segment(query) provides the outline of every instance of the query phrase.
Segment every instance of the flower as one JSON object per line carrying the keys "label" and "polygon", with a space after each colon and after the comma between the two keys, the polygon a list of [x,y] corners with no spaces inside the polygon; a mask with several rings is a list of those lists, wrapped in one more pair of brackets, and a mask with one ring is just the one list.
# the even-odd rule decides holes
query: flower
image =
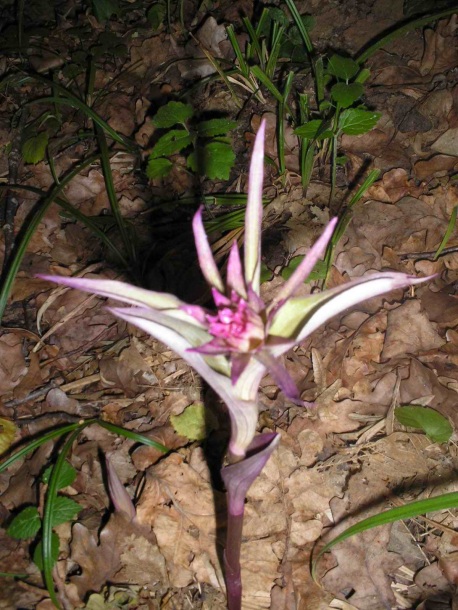
{"label": "flower", "polygon": [[186,304],[173,295],[151,291],[118,281],[47,276],[39,276],[54,282],[121,301],[133,308],[110,308],[112,313],[142,329],[170,347],[193,367],[226,403],[231,420],[230,454],[239,459],[244,457],[255,436],[258,414],[257,397],[260,381],[267,371],[290,400],[305,406],[291,377],[278,358],[333,316],[364,300],[392,290],[417,284],[429,278],[418,278],[397,272],[381,272],[353,280],[346,284],[307,296],[297,296],[298,290],[324,253],[337,223],[336,217],[331,221],[290,278],[282,285],[270,303],[264,304],[260,294],[262,199],[265,125],[263,121],[256,136],[250,168],[248,197],[245,222],[244,261],[243,269],[237,242],[233,243],[228,260],[226,286],[223,281],[213,256],[203,222],[201,207],[193,218],[193,229],[199,262],[203,275],[211,287],[216,313],[199,306]]}

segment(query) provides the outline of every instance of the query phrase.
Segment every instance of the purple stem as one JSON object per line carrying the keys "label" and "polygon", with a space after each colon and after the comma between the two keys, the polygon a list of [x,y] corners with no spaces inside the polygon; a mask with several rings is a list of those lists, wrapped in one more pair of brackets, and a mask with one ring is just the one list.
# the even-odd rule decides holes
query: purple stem
{"label": "purple stem", "polygon": [[226,548],[224,552],[225,575],[226,579],[227,595],[228,610],[241,610],[242,587],[240,558],[244,512],[240,514],[233,514],[229,508],[228,513]]}
{"label": "purple stem", "polygon": [[221,474],[227,490],[227,500],[228,512],[226,548],[224,554],[224,559],[228,606],[228,610],[241,610],[242,596],[241,568],[240,561],[245,499],[249,488],[260,473],[280,440],[279,434],[271,433],[266,433],[255,437],[248,448],[246,457],[241,460],[222,469]]}

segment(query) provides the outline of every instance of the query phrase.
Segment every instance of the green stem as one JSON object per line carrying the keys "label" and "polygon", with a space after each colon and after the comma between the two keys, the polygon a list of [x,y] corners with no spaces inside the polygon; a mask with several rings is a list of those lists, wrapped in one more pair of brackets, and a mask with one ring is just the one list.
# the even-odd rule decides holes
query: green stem
{"label": "green stem", "polygon": [[76,175],[77,175],[86,167],[95,161],[99,155],[93,155],[80,163],[58,184],[52,188],[50,193],[39,205],[33,212],[13,255],[13,259],[8,266],[8,270],[2,284],[0,292],[0,322],[3,316],[11,289],[16,276],[21,264],[30,240],[37,229],[41,221],[48,209],[55,199]]}
{"label": "green stem", "polygon": [[[402,26],[396,28],[384,36],[358,55],[355,60],[359,64],[363,63],[379,49],[385,46],[405,33],[417,28],[422,27],[430,23],[441,19],[458,12],[457,6],[447,9],[431,15],[421,17],[409,22]],[[284,0],[289,4],[290,0]]]}

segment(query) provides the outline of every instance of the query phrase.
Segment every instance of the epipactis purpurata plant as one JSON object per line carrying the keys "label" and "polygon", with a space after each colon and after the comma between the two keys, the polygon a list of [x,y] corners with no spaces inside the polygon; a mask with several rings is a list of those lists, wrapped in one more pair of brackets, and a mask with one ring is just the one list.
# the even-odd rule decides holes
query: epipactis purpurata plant
{"label": "epipactis purpurata plant", "polygon": [[187,304],[171,294],[150,291],[117,281],[46,276],[41,277],[61,284],[121,301],[132,306],[128,308],[109,308],[112,313],[142,329],[174,350],[198,372],[226,404],[231,419],[230,458],[234,463],[222,469],[222,475],[228,494],[228,532],[225,561],[229,609],[236,610],[241,606],[240,548],[245,496],[250,486],[259,474],[279,441],[278,434],[272,433],[256,436],[258,413],[257,395],[261,379],[268,372],[288,398],[297,404],[308,406],[301,398],[296,386],[279,357],[304,339],[330,318],[361,301],[390,291],[420,283],[426,279],[395,272],[376,273],[321,292],[306,296],[296,294],[325,251],[338,221],[334,217],[290,278],[283,284],[270,302],[265,304],[260,294],[262,201],[265,123],[261,123],[253,149],[249,177],[249,186],[245,225],[244,260],[243,267],[236,240],[232,245],[227,266],[226,286],[215,262],[202,220],[202,207],[194,216],[193,229],[200,268],[211,289],[215,306],[214,313],[200,306]]}

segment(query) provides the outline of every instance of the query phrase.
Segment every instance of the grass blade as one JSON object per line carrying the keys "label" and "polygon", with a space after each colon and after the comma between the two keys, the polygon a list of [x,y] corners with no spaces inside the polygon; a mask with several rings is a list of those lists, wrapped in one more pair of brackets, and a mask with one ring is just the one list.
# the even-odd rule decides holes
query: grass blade
{"label": "grass blade", "polygon": [[446,494],[433,498],[413,502],[400,507],[393,508],[363,520],[356,524],[348,528],[338,536],[325,545],[320,551],[312,563],[312,577],[316,582],[316,572],[318,563],[321,557],[338,543],[343,541],[356,534],[360,533],[378,526],[394,522],[400,520],[414,518],[432,512],[458,507],[458,492]]}
{"label": "grass blade", "polygon": [[312,56],[314,49],[310,37],[299,13],[293,0],[285,0],[287,6],[300,33],[306,47],[308,53]]}
{"label": "grass blade", "polygon": [[11,263],[9,263],[5,277],[2,282],[0,293],[0,322],[4,313],[12,286],[28,246],[29,242],[49,207],[53,202],[58,194],[63,190],[72,179],[86,167],[92,163],[98,158],[98,155],[93,155],[88,158],[79,164],[57,185],[52,188],[50,193],[33,211],[26,227],[21,229],[22,237],[16,247]]}
{"label": "grass blade", "polygon": [[446,246],[450,237],[453,232],[455,228],[458,210],[458,206],[454,206],[446,231],[442,240],[434,256],[433,260],[435,261],[440,255]]}
{"label": "grass blade", "polygon": [[127,230],[126,224],[120,210],[118,199],[114,183],[113,176],[110,164],[110,158],[109,151],[104,131],[97,125],[95,125],[95,130],[100,152],[101,163],[105,185],[112,213],[121,235],[122,240],[124,244],[125,251],[131,263],[133,270],[137,259],[134,241]]}
{"label": "grass blade", "polygon": [[107,422],[101,420],[94,422],[111,432],[125,437],[136,442],[153,447],[164,453],[168,453],[170,451],[165,446],[154,440],[141,434]]}
{"label": "grass blade", "polygon": [[[81,425],[80,423],[73,423],[75,424],[70,424],[57,429],[52,430],[44,434],[38,438],[32,441],[14,453],[8,458],[0,464],[0,473],[3,472],[17,460],[20,459],[33,451],[45,443],[73,431]],[[97,420],[90,420],[90,423],[95,423]]]}
{"label": "grass blade", "polygon": [[62,97],[51,96],[33,100],[30,104],[36,103],[49,102],[56,104],[67,104],[83,112],[86,116],[90,118],[106,132],[111,138],[130,150],[134,149],[136,146],[125,137],[115,131],[103,118],[84,102],[80,99],[64,86],[45,77],[38,74],[19,76],[15,75],[6,78],[18,85],[21,85],[34,80],[46,85],[50,87],[52,91],[57,91]]}
{"label": "grass blade", "polygon": [[74,442],[82,430],[94,422],[90,420],[81,424],[70,434],[59,454],[51,473],[46,499],[44,506],[42,532],[43,566],[43,574],[46,587],[52,601],[57,608],[60,608],[55,591],[52,573],[54,565],[52,554],[52,523],[59,486],[58,485],[61,472],[68,454],[70,451]]}
{"label": "grass blade", "polygon": [[[385,46],[397,38],[414,29],[420,28],[430,23],[441,19],[458,12],[457,6],[447,9],[431,15],[421,17],[408,22],[403,25],[396,28],[378,40],[364,51],[359,54],[355,60],[359,64],[363,63],[379,49]],[[285,0],[289,6],[291,0]]]}
{"label": "grass blade", "polygon": [[[114,242],[106,235],[92,219],[81,212],[64,199],[60,197],[57,197],[53,200],[70,216],[82,223],[97,236],[106,247],[112,251],[112,252],[123,266],[127,269],[129,268],[129,264],[121,252],[116,246]],[[0,185],[0,190],[14,189],[23,190],[35,193],[45,198],[46,194],[41,189],[27,185],[12,184]]]}

